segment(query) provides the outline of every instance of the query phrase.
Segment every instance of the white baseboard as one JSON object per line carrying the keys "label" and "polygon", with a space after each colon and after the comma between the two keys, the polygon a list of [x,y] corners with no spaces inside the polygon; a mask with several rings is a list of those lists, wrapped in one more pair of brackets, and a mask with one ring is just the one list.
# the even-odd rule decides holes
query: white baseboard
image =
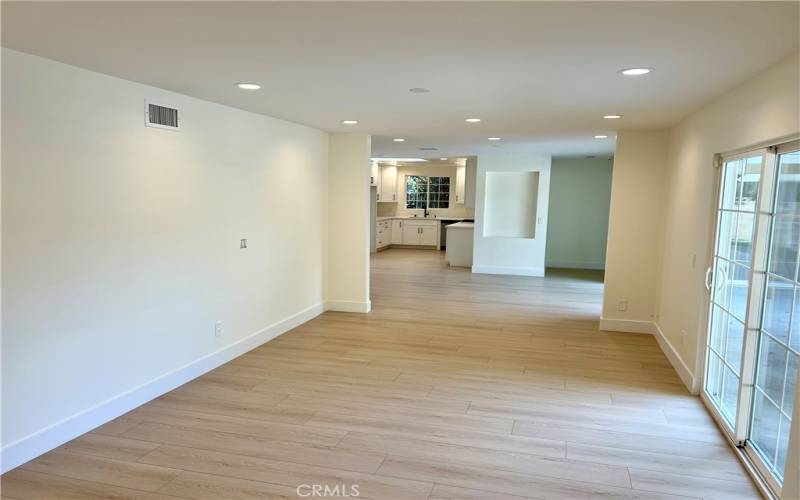
{"label": "white baseboard", "polygon": [[656,329],[654,323],[650,321],[615,319],[601,318],[599,324],[599,329],[605,331],[613,331],[631,333],[655,334]]}
{"label": "white baseboard", "polygon": [[0,471],[4,473],[50,450],[120,416],[137,407],[168,392],[290,330],[315,317],[323,312],[323,305],[320,303],[262,329],[242,339],[147,382],[97,404],[7,445],[2,448],[0,464]]}
{"label": "white baseboard", "polygon": [[654,323],[655,332],[654,335],[661,349],[689,391],[693,394],[698,394],[699,390],[698,381],[690,369],[685,363],[680,355],[663,332],[658,325]]}
{"label": "white baseboard", "polygon": [[652,334],[655,338],[660,348],[667,358],[670,363],[689,391],[693,394],[699,394],[698,380],[683,360],[681,356],[668,339],[660,328],[655,322],[649,321],[614,319],[601,318],[600,322],[599,329],[605,331],[615,331],[619,332]]}
{"label": "white baseboard", "polygon": [[472,265],[472,273],[481,274],[512,275],[524,276],[543,277],[546,269],[542,268],[505,267],[499,266],[478,266]]}
{"label": "white baseboard", "polygon": [[360,302],[356,301],[329,300],[325,302],[325,310],[328,311],[346,312],[361,313],[369,313],[371,310],[371,301]]}
{"label": "white baseboard", "polygon": [[548,268],[559,268],[578,269],[601,270],[605,270],[605,262],[582,262],[560,261],[549,261],[544,265]]}

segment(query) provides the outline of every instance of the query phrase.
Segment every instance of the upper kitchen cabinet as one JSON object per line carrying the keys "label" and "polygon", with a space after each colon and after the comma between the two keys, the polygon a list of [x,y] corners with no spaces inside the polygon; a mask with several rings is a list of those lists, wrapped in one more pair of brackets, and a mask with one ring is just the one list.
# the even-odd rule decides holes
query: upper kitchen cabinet
{"label": "upper kitchen cabinet", "polygon": [[468,157],[464,165],[459,165],[456,167],[455,188],[453,195],[453,200],[455,204],[464,205],[465,208],[475,208],[475,191],[477,171],[477,157]]}
{"label": "upper kitchen cabinet", "polygon": [[468,157],[464,169],[464,188],[463,196],[465,208],[474,209],[475,207],[476,194],[477,176],[477,157]]}
{"label": "upper kitchen cabinet", "polygon": [[398,202],[397,189],[397,183],[398,171],[396,166],[386,165],[380,167],[380,177],[378,187],[378,202]]}
{"label": "upper kitchen cabinet", "polygon": [[378,163],[373,161],[370,168],[370,186],[379,186],[379,168]]}
{"label": "upper kitchen cabinet", "polygon": [[466,166],[458,166],[456,169],[454,200],[456,204],[465,204],[465,192],[466,170]]}

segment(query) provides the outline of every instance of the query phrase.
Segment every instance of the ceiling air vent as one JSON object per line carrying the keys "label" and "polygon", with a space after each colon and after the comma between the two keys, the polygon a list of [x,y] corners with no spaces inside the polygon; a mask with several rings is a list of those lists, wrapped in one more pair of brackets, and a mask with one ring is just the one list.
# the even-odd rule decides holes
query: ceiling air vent
{"label": "ceiling air vent", "polygon": [[422,151],[436,151],[439,149],[435,147],[420,147],[419,149]]}
{"label": "ceiling air vent", "polygon": [[177,130],[180,128],[177,108],[148,101],[145,101],[145,125],[149,127]]}

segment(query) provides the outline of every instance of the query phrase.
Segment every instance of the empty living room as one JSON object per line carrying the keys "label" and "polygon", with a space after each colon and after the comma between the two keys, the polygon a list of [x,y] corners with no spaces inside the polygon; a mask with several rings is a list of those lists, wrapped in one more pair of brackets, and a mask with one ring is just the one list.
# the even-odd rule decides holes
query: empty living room
{"label": "empty living room", "polygon": [[1,1],[0,6],[1,327],[0,336],[0,496],[3,500],[142,499],[592,500],[605,499],[800,500],[800,1]]}

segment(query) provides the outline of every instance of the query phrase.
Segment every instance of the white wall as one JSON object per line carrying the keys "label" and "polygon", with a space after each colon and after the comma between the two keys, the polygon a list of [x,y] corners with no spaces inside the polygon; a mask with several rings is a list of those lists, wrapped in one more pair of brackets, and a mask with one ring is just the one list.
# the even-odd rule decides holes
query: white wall
{"label": "white wall", "polygon": [[690,371],[696,372],[705,336],[705,318],[707,295],[703,284],[706,267],[711,251],[711,234],[714,228],[713,210],[714,176],[713,155],[800,132],[800,81],[797,54],[713,101],[678,125],[671,133],[665,190],[665,215],[664,258],[660,271],[661,281],[657,323]]}
{"label": "white wall", "polygon": [[598,158],[552,158],[546,260],[546,267],[597,269],[604,269],[605,265],[613,160]]}
{"label": "white wall", "polygon": [[[506,153],[478,157],[477,161],[476,194],[473,269],[473,273],[527,275],[534,276],[544,276],[545,253],[547,234],[547,215],[550,180],[551,158],[545,155]],[[486,220],[486,174],[492,172],[538,172],[537,221],[534,238],[484,237],[484,224]]]}
{"label": "white wall", "polygon": [[[663,191],[668,133],[662,130],[624,131],[618,133],[613,167],[603,308],[600,326],[603,330],[638,331],[643,328],[651,329],[657,306],[657,284],[659,273],[663,226]],[[627,301],[627,310],[619,311],[619,300]]]}
{"label": "white wall", "polygon": [[370,213],[370,136],[366,134],[330,134],[328,207],[327,208],[328,226],[328,252],[326,309],[350,312],[370,312],[369,289]]}
{"label": "white wall", "polygon": [[[202,373],[322,311],[328,136],[320,131],[3,49],[2,54],[2,197],[2,427],[3,469],[8,469]],[[177,132],[144,127],[144,99],[160,100],[180,107],[183,129]],[[214,337],[214,321],[222,321],[224,334]],[[239,250],[239,238],[248,238],[249,249]]]}

